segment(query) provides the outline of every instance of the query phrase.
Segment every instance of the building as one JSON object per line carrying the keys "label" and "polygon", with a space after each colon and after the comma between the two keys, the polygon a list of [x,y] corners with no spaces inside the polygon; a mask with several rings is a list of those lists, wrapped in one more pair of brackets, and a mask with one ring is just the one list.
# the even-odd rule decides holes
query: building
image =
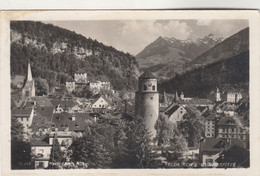
{"label": "building", "polygon": [[56,133],[51,133],[43,136],[41,139],[37,140],[31,142],[31,146],[32,160],[34,164],[34,168],[37,169],[42,169],[47,168],[49,163],[51,152],[52,147],[53,143],[54,136],[55,134],[59,142],[61,150],[64,151],[66,148],[66,142],[64,142],[62,141],[66,141],[69,143],[71,143],[72,137],[71,133],[67,132],[54,132]]}
{"label": "building", "polygon": [[112,108],[112,104],[109,100],[102,96],[100,96],[100,97],[94,100],[92,106],[91,105],[92,109],[110,109]]}
{"label": "building", "polygon": [[220,93],[219,88],[217,88],[216,93],[216,102],[220,102],[221,101],[221,97]]}
{"label": "building", "polygon": [[232,139],[238,139],[242,141],[244,145],[244,147],[247,147],[248,134],[247,129],[246,129],[243,127],[238,125],[238,123],[231,117],[222,117],[219,121],[217,125],[217,138],[226,139],[229,141]]}
{"label": "building", "polygon": [[30,108],[22,108],[12,109],[11,113],[12,117],[16,118],[24,127],[24,128],[28,130],[28,129],[32,124],[32,123],[34,116],[34,108],[32,107]]}
{"label": "building", "polygon": [[75,73],[74,74],[74,79],[76,83],[87,83],[87,72],[86,74],[85,70],[80,70]]}
{"label": "building", "polygon": [[[187,97],[184,97],[184,93],[182,92],[181,91],[180,100],[187,102],[188,102],[194,98]],[[177,92],[176,93],[177,95]]]}
{"label": "building", "polygon": [[228,141],[225,139],[208,138],[204,138],[200,141],[199,146],[199,160],[203,168],[204,167],[218,167],[218,163],[217,160],[222,152],[227,150],[233,146],[235,145],[240,146],[242,147],[243,145],[239,139],[232,139],[229,141]]}
{"label": "building", "polygon": [[35,86],[34,81],[32,77],[30,62],[28,62],[28,68],[26,81],[24,86],[22,90],[22,96],[24,99],[28,98],[36,96],[35,95]]}
{"label": "building", "polygon": [[145,71],[139,78],[139,80],[138,91],[136,92],[135,99],[135,115],[144,118],[145,123],[147,128],[153,137],[157,136],[156,135],[156,131],[154,127],[155,124],[158,118],[159,112],[159,94],[157,91],[157,80],[155,76],[149,71]]}
{"label": "building", "polygon": [[175,104],[173,104],[167,108],[164,112],[165,115],[167,115],[170,121],[175,123],[178,122],[182,121],[183,119],[183,117],[186,113],[187,112],[185,108],[181,105]]}
{"label": "building", "polygon": [[205,137],[208,138],[215,138],[216,136],[216,120],[217,122],[216,114],[214,113],[212,113],[206,117],[205,120]]}
{"label": "building", "polygon": [[71,80],[70,80],[66,82],[66,88],[68,91],[69,92],[73,92],[74,91],[76,86],[75,85],[75,81]]}
{"label": "building", "polygon": [[238,103],[239,100],[242,99],[242,94],[240,92],[234,91],[228,91],[226,94],[226,101],[232,103]]}
{"label": "building", "polygon": [[74,112],[79,110],[80,109],[77,103],[71,100],[67,100],[53,99],[54,100],[50,100],[54,108],[54,113],[60,113],[65,112],[74,113]]}

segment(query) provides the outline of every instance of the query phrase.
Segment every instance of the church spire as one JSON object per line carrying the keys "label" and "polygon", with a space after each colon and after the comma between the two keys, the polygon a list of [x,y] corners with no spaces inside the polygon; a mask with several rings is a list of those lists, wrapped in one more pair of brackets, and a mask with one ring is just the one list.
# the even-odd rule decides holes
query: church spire
{"label": "church spire", "polygon": [[30,60],[28,63],[28,68],[27,77],[27,81],[32,81],[33,79],[32,80],[32,75],[31,71]]}

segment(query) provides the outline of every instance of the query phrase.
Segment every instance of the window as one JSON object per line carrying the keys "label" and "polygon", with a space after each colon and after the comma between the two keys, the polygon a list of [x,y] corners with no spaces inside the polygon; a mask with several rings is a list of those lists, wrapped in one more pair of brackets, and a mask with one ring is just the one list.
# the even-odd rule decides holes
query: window
{"label": "window", "polygon": [[29,91],[26,91],[25,95],[26,93],[26,96],[29,96]]}
{"label": "window", "polygon": [[209,164],[213,164],[213,159],[206,159],[206,164],[208,165]]}
{"label": "window", "polygon": [[152,90],[155,90],[155,85],[153,85],[152,88]]}
{"label": "window", "polygon": [[151,97],[151,100],[153,100],[153,97]]}
{"label": "window", "polygon": [[101,105],[98,106],[101,107]]}
{"label": "window", "polygon": [[147,90],[147,86],[145,84],[143,87],[143,90]]}

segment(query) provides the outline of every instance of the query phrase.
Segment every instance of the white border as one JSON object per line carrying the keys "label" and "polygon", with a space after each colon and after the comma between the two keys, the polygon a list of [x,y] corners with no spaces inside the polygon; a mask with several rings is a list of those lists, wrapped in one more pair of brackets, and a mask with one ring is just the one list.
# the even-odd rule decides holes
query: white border
{"label": "white border", "polygon": [[[93,175],[210,175],[251,175],[259,175],[260,157],[260,129],[260,119],[258,116],[258,112],[260,96],[259,92],[260,88],[259,71],[260,66],[259,47],[259,28],[259,15],[258,11],[241,10],[229,11],[158,11],[136,11],[131,10],[127,11],[39,11],[1,12],[0,36],[1,42],[0,48],[1,54],[0,66],[1,76],[0,92],[1,134],[2,139],[1,144],[1,156],[2,175],[57,175],[86,175],[86,173]],[[112,20],[121,19],[119,20],[136,19],[144,20],[153,19],[249,19],[250,37],[250,162],[250,169],[184,169],[128,169],[108,169],[104,170],[100,169],[78,170],[32,170],[34,171],[25,170],[21,171],[17,170],[14,171],[10,170],[10,28],[9,24],[10,20],[49,20],[102,20]]]}

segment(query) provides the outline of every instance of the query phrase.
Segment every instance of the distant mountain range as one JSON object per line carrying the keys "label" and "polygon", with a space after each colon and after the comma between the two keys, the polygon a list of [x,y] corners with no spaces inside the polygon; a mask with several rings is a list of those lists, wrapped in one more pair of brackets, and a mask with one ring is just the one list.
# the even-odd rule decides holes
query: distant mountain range
{"label": "distant mountain range", "polygon": [[121,52],[110,46],[107,46],[97,41],[83,36],[74,32],[49,24],[45,24],[40,22],[26,21],[11,21],[11,75],[25,75],[26,73],[28,60],[30,60],[34,78],[39,78],[46,79],[49,85],[53,87],[62,84],[64,85],[66,81],[73,78],[74,73],[80,69],[84,69],[88,74],[88,76],[97,79],[101,76],[107,77],[111,83],[112,87],[117,90],[125,89],[131,91],[137,90],[137,79],[139,75],[139,71],[136,59],[132,56],[130,54]]}
{"label": "distant mountain range", "polygon": [[190,66],[198,64],[199,65],[206,65],[218,61],[232,57],[248,50],[249,48],[249,28],[246,28],[231,36],[215,46],[211,48],[205,52],[198,56],[188,64]]}
{"label": "distant mountain range", "polygon": [[209,49],[224,40],[223,39],[215,36],[212,33],[202,38],[199,38],[195,40],[187,39],[189,40],[179,40],[175,38],[159,37],[153,42],[146,47],[140,53],[135,56],[139,64],[141,70],[148,69],[155,73],[158,77],[166,79],[171,77],[175,75],[175,73],[182,73],[185,69],[185,64],[189,63],[195,58]]}
{"label": "distant mountain range", "polygon": [[189,96],[195,96],[199,97],[208,95],[211,90],[219,86],[223,90],[240,89],[248,94],[249,89],[248,84],[249,86],[249,28],[245,28],[237,33],[219,43],[205,52],[198,56],[190,62],[185,64],[183,68],[187,70],[185,73],[180,75],[176,75],[169,80],[162,82],[159,86],[160,91],[166,90],[165,91],[173,93],[176,91],[182,91],[186,92]]}

